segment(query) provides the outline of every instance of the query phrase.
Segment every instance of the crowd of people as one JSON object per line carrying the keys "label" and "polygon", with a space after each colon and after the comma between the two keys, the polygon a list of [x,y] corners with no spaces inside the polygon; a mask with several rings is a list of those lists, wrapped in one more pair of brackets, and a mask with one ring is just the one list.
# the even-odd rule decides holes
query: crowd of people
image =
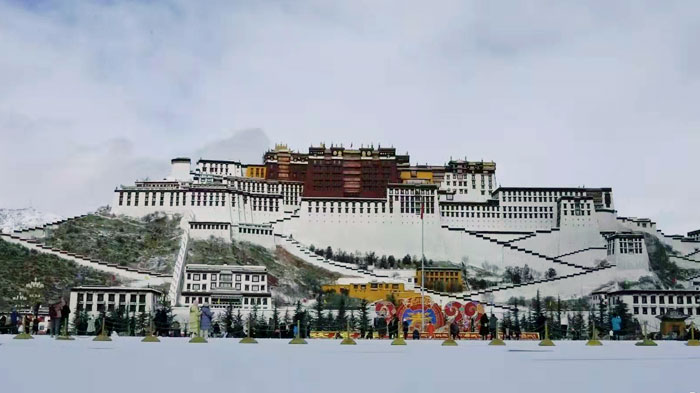
{"label": "crowd of people", "polygon": [[[48,306],[48,316],[41,312],[41,304],[37,303],[27,312],[22,313],[14,306],[8,315],[0,315],[0,334],[11,334],[28,333],[33,335],[42,334],[49,334],[52,336],[63,334],[67,332],[71,310],[63,297],[61,297],[54,303]],[[49,322],[43,325],[44,329],[40,329],[42,322]]]}
{"label": "crowd of people", "polygon": [[[393,339],[399,337],[399,333],[403,333],[403,338],[408,340],[409,336],[413,339],[420,339],[421,335],[420,331],[416,325],[411,330],[411,325],[408,320],[400,322],[397,316],[394,316],[387,321],[383,316],[377,316],[365,332],[361,327],[360,332],[360,337],[368,339],[376,337]],[[499,327],[498,322],[498,318],[492,313],[490,317],[484,313],[477,319],[468,320],[461,324],[454,319],[449,322],[446,331],[452,339],[460,339],[461,332],[478,332],[479,336],[484,340],[490,339],[496,336]],[[428,338],[435,338],[435,332],[436,326],[429,319],[424,326]],[[520,328],[509,331],[504,331],[506,338],[513,339],[520,339]]]}

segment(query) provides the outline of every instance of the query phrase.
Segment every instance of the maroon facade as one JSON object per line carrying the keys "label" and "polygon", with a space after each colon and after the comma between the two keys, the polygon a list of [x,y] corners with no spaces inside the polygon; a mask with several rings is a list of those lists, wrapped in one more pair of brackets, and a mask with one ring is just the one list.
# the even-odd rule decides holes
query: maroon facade
{"label": "maroon facade", "polygon": [[303,197],[350,198],[385,198],[388,183],[399,183],[399,168],[409,165],[409,156],[396,156],[394,148],[371,148],[347,149],[340,147],[327,148],[323,147],[311,147],[308,154],[293,153],[286,150],[278,150],[265,153],[265,162],[268,179],[295,181],[304,181]]}

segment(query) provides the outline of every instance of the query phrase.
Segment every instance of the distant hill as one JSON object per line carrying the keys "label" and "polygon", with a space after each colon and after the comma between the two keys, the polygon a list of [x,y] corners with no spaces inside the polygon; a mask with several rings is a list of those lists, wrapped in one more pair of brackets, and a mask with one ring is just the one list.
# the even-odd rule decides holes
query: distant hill
{"label": "distant hill", "polygon": [[171,273],[179,248],[182,232],[179,226],[180,216],[171,217],[158,213],[154,213],[139,219],[96,214],[91,214],[60,224],[57,228],[47,231],[47,235],[43,240],[46,245],[77,254],[88,256],[92,258],[125,266],[149,270],[161,273]]}
{"label": "distant hill", "polygon": [[[170,217],[158,212],[138,219],[102,214],[91,214],[65,222],[47,231],[46,236],[41,241],[51,247],[96,259],[121,265],[164,273],[171,273],[179,249],[182,232],[179,226],[180,216]],[[188,252],[187,263],[243,265],[261,265],[267,267],[270,277],[271,288],[278,305],[291,304],[297,300],[311,297],[320,290],[320,286],[337,280],[338,274],[313,266],[290,254],[281,248],[271,250],[251,243],[235,241],[228,243],[220,239],[211,238],[207,240],[190,240]]]}
{"label": "distant hill", "polygon": [[15,306],[29,306],[25,304],[16,304],[12,299],[20,293],[28,283],[35,279],[45,286],[40,293],[40,303],[44,305],[56,300],[61,295],[68,298],[71,287],[82,285],[119,285],[120,281],[111,274],[97,271],[57,257],[29,250],[21,246],[0,240],[0,293],[0,312],[6,312]]}
{"label": "distant hill", "polygon": [[0,232],[9,233],[17,229],[42,225],[46,223],[58,221],[62,219],[61,216],[54,214],[41,212],[33,208],[9,209],[0,208]]}

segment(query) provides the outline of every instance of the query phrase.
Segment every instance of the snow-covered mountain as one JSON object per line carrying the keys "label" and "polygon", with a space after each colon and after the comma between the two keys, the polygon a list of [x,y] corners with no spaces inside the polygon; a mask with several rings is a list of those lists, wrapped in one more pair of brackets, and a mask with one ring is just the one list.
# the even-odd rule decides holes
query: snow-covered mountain
{"label": "snow-covered mountain", "polygon": [[9,209],[0,208],[0,232],[8,233],[16,229],[36,226],[51,222],[57,221],[62,219],[61,216],[54,214],[41,212],[33,208]]}

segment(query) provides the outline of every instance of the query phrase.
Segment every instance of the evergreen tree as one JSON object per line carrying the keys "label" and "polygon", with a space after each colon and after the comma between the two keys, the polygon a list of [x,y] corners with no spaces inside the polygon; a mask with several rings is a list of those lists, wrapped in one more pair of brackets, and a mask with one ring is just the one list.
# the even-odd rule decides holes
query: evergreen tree
{"label": "evergreen tree", "polygon": [[314,306],[314,311],[316,312],[315,325],[316,330],[320,331],[324,330],[325,322],[323,314],[324,307],[323,302],[323,298],[322,294],[319,294],[316,300],[316,304]]}
{"label": "evergreen tree", "polygon": [[535,320],[539,320],[539,318],[543,316],[542,304],[539,290],[537,290],[536,295],[532,302],[532,308]]}
{"label": "evergreen tree", "polygon": [[354,310],[351,310],[349,320],[350,329],[354,331],[357,325],[357,321]]}
{"label": "evergreen tree", "polygon": [[329,246],[328,246],[325,251],[325,258],[329,259],[333,259],[333,251],[331,247]]}
{"label": "evergreen tree", "polygon": [[140,312],[136,318],[134,329],[136,335],[145,335],[150,334],[151,328],[151,314],[144,312]]}
{"label": "evergreen tree", "polygon": [[563,338],[565,335],[565,331],[563,330],[562,323],[562,303],[560,298],[558,295],[556,305],[556,325],[558,329],[557,336],[559,338]]}
{"label": "evergreen tree", "polygon": [[335,330],[343,330],[346,325],[346,295],[341,295],[339,303],[335,326]]}
{"label": "evergreen tree", "polygon": [[359,328],[362,332],[366,332],[369,328],[370,324],[368,312],[368,303],[366,299],[362,298],[360,302]]}
{"label": "evergreen tree", "polygon": [[396,260],[394,256],[393,255],[389,255],[387,259],[387,263],[389,267],[389,268],[393,269],[397,267],[396,264]]}
{"label": "evergreen tree", "polygon": [[519,310],[517,306],[518,305],[516,305],[513,312],[513,330],[517,331],[518,330],[522,330],[522,329],[519,318]]}
{"label": "evergreen tree", "polygon": [[233,336],[234,330],[233,328],[234,322],[233,307],[230,303],[226,310],[222,319],[223,329],[227,336]]}
{"label": "evergreen tree", "polygon": [[388,267],[388,263],[386,255],[382,255],[379,261],[379,267],[382,269],[387,269]]}
{"label": "evergreen tree", "polygon": [[290,318],[289,313],[287,309],[285,309],[285,313],[283,319],[283,323],[285,326],[286,329],[291,323],[292,322]]}
{"label": "evergreen tree", "polygon": [[[272,334],[276,334],[274,333],[280,334],[277,332],[281,332],[280,326],[279,313],[278,308],[276,302],[273,302],[273,313],[271,323],[272,327],[271,325]],[[276,335],[275,338],[279,338]]]}
{"label": "evergreen tree", "polygon": [[303,312],[301,304],[301,302],[297,300],[294,314],[293,319],[294,324],[295,324],[303,319]]}
{"label": "evergreen tree", "polygon": [[245,337],[244,326],[244,321],[242,316],[240,310],[238,310],[236,315],[233,319],[233,323],[232,330],[233,337],[242,338],[240,337]]}
{"label": "evergreen tree", "polygon": [[258,332],[256,331],[257,327],[258,317],[258,310],[257,305],[254,304],[246,320],[245,324],[245,328],[246,330],[251,329],[250,337],[260,337],[256,335]]}
{"label": "evergreen tree", "polygon": [[605,334],[605,333],[609,331],[609,324],[607,312],[607,306],[602,298],[600,299],[598,306],[598,317],[596,321],[596,327],[598,331],[601,336]]}
{"label": "evergreen tree", "polygon": [[512,331],[512,321],[510,312],[506,312],[504,315],[500,325],[505,337],[505,333],[508,332]]}
{"label": "evergreen tree", "polygon": [[260,312],[258,315],[256,311],[257,318],[254,321],[255,325],[254,326],[256,337],[265,338],[270,337],[270,329],[266,320],[265,319],[264,313]]}
{"label": "evergreen tree", "polygon": [[520,327],[521,331],[524,331],[531,332],[532,330],[529,325],[529,319],[524,313],[521,317],[520,322]]}
{"label": "evergreen tree", "polygon": [[159,335],[168,335],[169,332],[173,325],[174,320],[174,316],[172,311],[172,307],[169,301],[163,299],[157,308],[154,322],[156,330],[159,332]]}
{"label": "evergreen tree", "polygon": [[581,338],[584,339],[590,337],[593,328],[596,324],[597,323],[594,310],[591,310],[588,314],[588,320],[585,335]]}
{"label": "evergreen tree", "polygon": [[74,314],[73,325],[75,332],[75,334],[80,335],[86,335],[89,321],[89,315],[85,309],[82,309]]}

